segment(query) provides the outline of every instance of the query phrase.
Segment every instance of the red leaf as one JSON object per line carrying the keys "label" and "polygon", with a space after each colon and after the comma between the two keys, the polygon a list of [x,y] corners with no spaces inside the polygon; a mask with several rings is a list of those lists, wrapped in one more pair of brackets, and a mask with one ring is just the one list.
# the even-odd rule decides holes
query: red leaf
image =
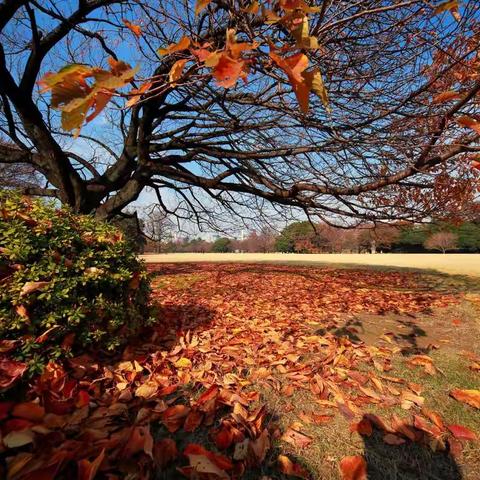
{"label": "red leaf", "polygon": [[454,425],[447,425],[447,427],[454,436],[456,438],[459,440],[477,440],[478,438],[476,434],[472,431],[464,426],[458,425],[452,424]]}
{"label": "red leaf", "polygon": [[13,360],[8,359],[6,356],[0,356],[0,389],[6,389],[10,387],[18,380],[22,377],[25,372],[27,368],[27,364]]}
{"label": "red leaf", "polygon": [[80,390],[77,395],[77,400],[76,398],[75,407],[80,408],[89,404],[90,400],[90,396],[88,392],[84,390]]}
{"label": "red leaf", "polygon": [[367,465],[365,460],[363,456],[347,456],[342,459],[340,463],[340,469],[342,477],[342,480],[367,480]]}
{"label": "red leaf", "polygon": [[129,438],[122,452],[122,457],[129,458],[139,452],[142,451],[146,453],[151,456],[153,456],[152,449],[153,451],[153,439],[151,435],[149,426],[138,426],[132,428]]}

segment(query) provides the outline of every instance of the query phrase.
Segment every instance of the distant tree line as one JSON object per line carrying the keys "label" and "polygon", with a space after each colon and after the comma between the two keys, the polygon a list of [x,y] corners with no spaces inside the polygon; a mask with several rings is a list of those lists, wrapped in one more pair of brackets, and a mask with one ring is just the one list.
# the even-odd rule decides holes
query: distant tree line
{"label": "distant tree line", "polygon": [[238,252],[252,252],[317,253],[363,253],[395,252],[399,253],[446,252],[453,251],[463,253],[480,253],[480,218],[458,224],[439,222],[423,225],[402,224],[382,225],[364,225],[349,229],[336,228],[325,224],[315,225],[305,221],[294,222],[286,226],[279,234],[269,228],[253,231],[242,240],[222,237],[210,242],[200,238],[185,238],[174,240],[166,234],[165,222],[162,218],[162,228],[158,227],[157,231],[163,231],[166,237],[155,241],[148,239],[145,250],[152,253],[185,252],[215,253]]}

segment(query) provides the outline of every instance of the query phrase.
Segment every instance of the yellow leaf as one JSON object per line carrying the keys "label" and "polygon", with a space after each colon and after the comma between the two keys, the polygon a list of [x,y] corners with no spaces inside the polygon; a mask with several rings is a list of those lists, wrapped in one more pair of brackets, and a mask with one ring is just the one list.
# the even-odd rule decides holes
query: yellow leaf
{"label": "yellow leaf", "polygon": [[33,442],[34,438],[34,433],[30,430],[24,430],[20,431],[13,431],[7,434],[3,439],[3,444],[8,448],[15,448],[23,446]]}
{"label": "yellow leaf", "polygon": [[192,364],[192,363],[188,358],[182,357],[175,363],[175,366],[178,368],[191,368]]}
{"label": "yellow leaf", "polygon": [[219,63],[220,59],[222,56],[222,52],[213,52],[207,56],[204,62],[205,66],[210,67],[214,67]]}
{"label": "yellow leaf", "polygon": [[329,112],[331,111],[329,104],[328,93],[324,85],[322,75],[318,70],[315,70],[311,72],[304,72],[304,78],[305,76],[310,84],[310,88],[313,92],[319,96],[326,110]]}

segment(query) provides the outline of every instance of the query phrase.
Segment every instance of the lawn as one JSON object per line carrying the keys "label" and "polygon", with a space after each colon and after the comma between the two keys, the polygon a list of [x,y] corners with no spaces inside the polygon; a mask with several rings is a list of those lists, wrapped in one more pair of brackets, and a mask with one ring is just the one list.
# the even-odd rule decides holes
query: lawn
{"label": "lawn", "polygon": [[[367,460],[368,479],[477,479],[480,462],[478,444],[455,430],[457,424],[478,434],[480,430],[478,410],[449,396],[452,389],[475,389],[479,386],[478,341],[478,312],[480,296],[475,283],[465,283],[461,278],[408,272],[271,265],[221,264],[167,264],[149,267],[155,272],[156,297],[160,303],[161,315],[175,323],[176,332],[192,332],[196,347],[188,350],[196,372],[203,370],[225,385],[234,386],[244,392],[259,393],[258,405],[265,405],[273,446],[260,467],[247,474],[247,478],[281,478],[278,467],[278,455],[285,455],[303,467],[316,479],[340,479],[339,465],[343,457],[361,455]],[[386,426],[380,429],[375,427],[379,417]],[[215,442],[207,441],[207,447],[215,450]],[[367,429],[358,433],[358,423]]]}
{"label": "lawn", "polygon": [[408,268],[430,270],[442,273],[457,275],[480,276],[480,254],[441,254],[437,253],[425,254],[393,254],[389,253],[383,254],[379,253],[375,255],[367,254],[304,254],[280,253],[179,253],[157,254],[146,254],[141,257],[148,263],[222,262],[236,262],[258,263],[262,262],[301,264],[333,264],[341,266],[352,265],[374,267],[389,267]]}

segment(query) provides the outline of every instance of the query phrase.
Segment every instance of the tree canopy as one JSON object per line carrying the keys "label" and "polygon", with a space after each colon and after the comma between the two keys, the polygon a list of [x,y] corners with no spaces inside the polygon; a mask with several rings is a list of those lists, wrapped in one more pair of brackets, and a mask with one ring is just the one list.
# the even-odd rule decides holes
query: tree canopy
{"label": "tree canopy", "polygon": [[[195,3],[185,0],[81,0],[77,2],[6,0],[0,5],[0,163],[31,165],[46,178],[46,186],[27,186],[26,193],[55,196],[78,212],[92,212],[105,220],[118,214],[146,188],[154,189],[159,204],[166,210],[198,222],[212,222],[221,210],[246,216],[250,210],[263,211],[266,205],[291,206],[331,223],[344,215],[362,221],[398,219],[418,220],[437,212],[454,213],[475,196],[478,143],[478,78],[479,2],[472,0],[441,2],[414,0],[380,2],[373,0],[307,2],[303,0],[250,1],[244,0],[203,0]],[[170,191],[179,199],[175,207],[168,204]]]}

